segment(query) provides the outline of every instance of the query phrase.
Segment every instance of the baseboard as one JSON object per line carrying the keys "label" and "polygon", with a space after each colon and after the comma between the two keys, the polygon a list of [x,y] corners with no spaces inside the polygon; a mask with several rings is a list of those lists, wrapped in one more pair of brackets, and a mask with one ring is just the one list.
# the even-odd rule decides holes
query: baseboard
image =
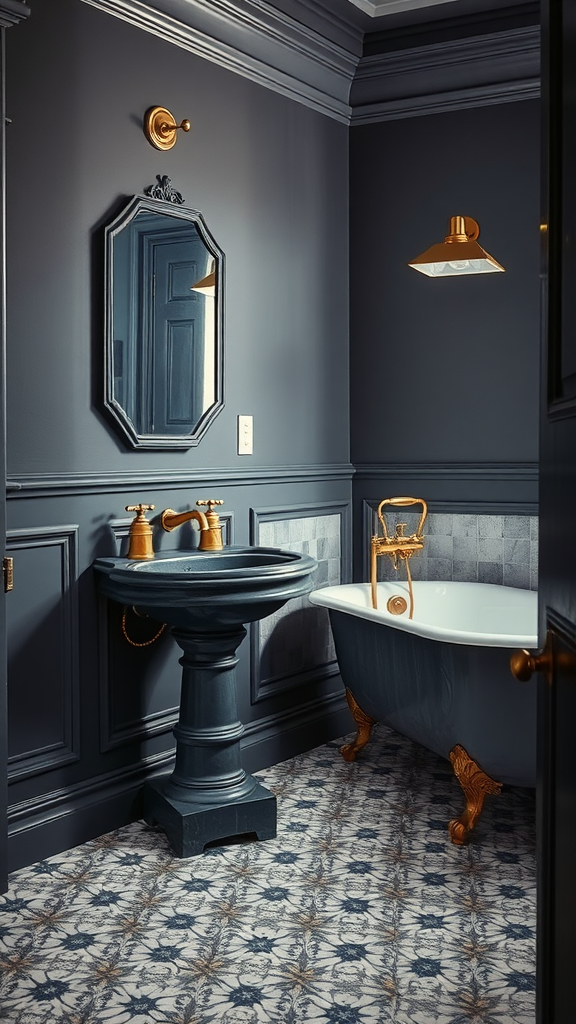
{"label": "baseboard", "polygon": [[[10,872],[70,849],[140,818],[142,814],[140,795],[144,781],[170,771],[173,760],[172,754],[163,754],[118,772],[46,794],[10,807],[8,814],[8,868]],[[338,678],[337,691],[278,715],[270,716],[248,725],[242,744],[244,768],[251,773],[288,759],[349,732],[354,727]]]}

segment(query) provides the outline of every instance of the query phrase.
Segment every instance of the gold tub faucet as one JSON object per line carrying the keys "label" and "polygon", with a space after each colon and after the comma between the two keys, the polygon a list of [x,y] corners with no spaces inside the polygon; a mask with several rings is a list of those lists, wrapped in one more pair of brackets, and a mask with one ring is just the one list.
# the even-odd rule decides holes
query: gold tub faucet
{"label": "gold tub faucet", "polygon": [[223,505],[224,500],[207,499],[209,500],[199,500],[195,503],[199,506],[209,506],[206,514],[195,509],[180,513],[178,513],[171,509],[165,509],[161,515],[161,524],[164,529],[169,532],[190,520],[196,520],[200,527],[200,533],[199,550],[206,551],[223,550],[222,529],[218,513],[214,512],[214,506]]}
{"label": "gold tub faucet", "polygon": [[[425,500],[408,497],[383,499],[378,506],[377,515],[382,527],[382,536],[374,535],[371,539],[371,582],[372,604],[373,608],[377,609],[377,559],[379,555],[385,554],[391,557],[395,570],[399,568],[399,560],[405,563],[409,589],[410,603],[409,618],[412,618],[414,605],[411,575],[408,562],[411,557],[422,550],[424,546],[423,528],[427,513],[427,506]],[[382,510],[385,505],[390,505],[398,507],[404,507],[419,503],[422,507],[422,513],[415,533],[407,537],[403,534],[407,523],[397,523],[394,536],[390,537],[387,530],[385,518]],[[393,605],[388,609],[396,614],[405,610],[406,602],[402,608],[396,603],[404,599],[392,598]]]}

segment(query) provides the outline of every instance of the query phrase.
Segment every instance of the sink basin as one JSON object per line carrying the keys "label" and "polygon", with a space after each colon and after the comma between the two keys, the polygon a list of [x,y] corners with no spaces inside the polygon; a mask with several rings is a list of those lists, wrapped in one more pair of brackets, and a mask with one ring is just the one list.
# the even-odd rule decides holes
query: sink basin
{"label": "sink basin", "polygon": [[275,548],[257,547],[228,547],[218,552],[174,552],[149,561],[120,558],[99,558],[94,562],[100,593],[122,604],[144,608],[149,615],[174,627],[212,629],[251,622],[271,614],[291,598],[307,593],[312,587],[310,576],[317,564],[310,556]]}
{"label": "sink basin", "polygon": [[184,653],[181,659],[182,681],[179,721],[175,728],[176,748],[174,771],[167,777],[148,779],[142,795],[145,821],[163,826],[177,856],[184,857],[201,854],[208,842],[235,835],[252,835],[261,840],[276,835],[276,797],[242,768],[240,743],[244,728],[238,717],[235,668],[238,660],[236,651],[246,634],[245,624],[272,614],[290,599],[308,593],[312,588],[311,574],[318,563],[310,556],[274,548],[256,547],[228,547],[219,552],[175,552],[149,560],[98,558],[94,563],[99,593],[124,605],[132,605],[171,627],[172,635]]}

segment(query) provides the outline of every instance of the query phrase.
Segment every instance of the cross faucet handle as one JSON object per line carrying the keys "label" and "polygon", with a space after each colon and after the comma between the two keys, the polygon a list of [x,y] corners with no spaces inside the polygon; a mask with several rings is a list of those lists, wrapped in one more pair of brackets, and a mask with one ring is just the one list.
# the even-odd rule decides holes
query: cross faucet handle
{"label": "cross faucet handle", "polygon": [[126,506],[124,510],[132,512],[133,511],[137,513],[139,518],[144,517],[144,513],[149,510],[154,510],[156,505],[150,504],[145,504],[141,503],[137,505]]}
{"label": "cross faucet handle", "polygon": [[211,514],[213,511],[213,507],[219,505],[224,505],[224,499],[208,499],[206,500],[197,500],[196,504],[199,506],[208,506],[208,514]]}

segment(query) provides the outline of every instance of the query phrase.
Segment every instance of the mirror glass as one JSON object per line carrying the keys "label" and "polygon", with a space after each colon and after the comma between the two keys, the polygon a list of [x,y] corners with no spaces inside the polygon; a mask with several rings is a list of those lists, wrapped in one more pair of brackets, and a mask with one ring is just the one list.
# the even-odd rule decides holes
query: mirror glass
{"label": "mirror glass", "polygon": [[200,213],[168,202],[135,196],[105,230],[106,359],[105,374],[105,407],[134,448],[188,448],[196,446],[223,405],[223,293],[224,255],[213,239]]}

